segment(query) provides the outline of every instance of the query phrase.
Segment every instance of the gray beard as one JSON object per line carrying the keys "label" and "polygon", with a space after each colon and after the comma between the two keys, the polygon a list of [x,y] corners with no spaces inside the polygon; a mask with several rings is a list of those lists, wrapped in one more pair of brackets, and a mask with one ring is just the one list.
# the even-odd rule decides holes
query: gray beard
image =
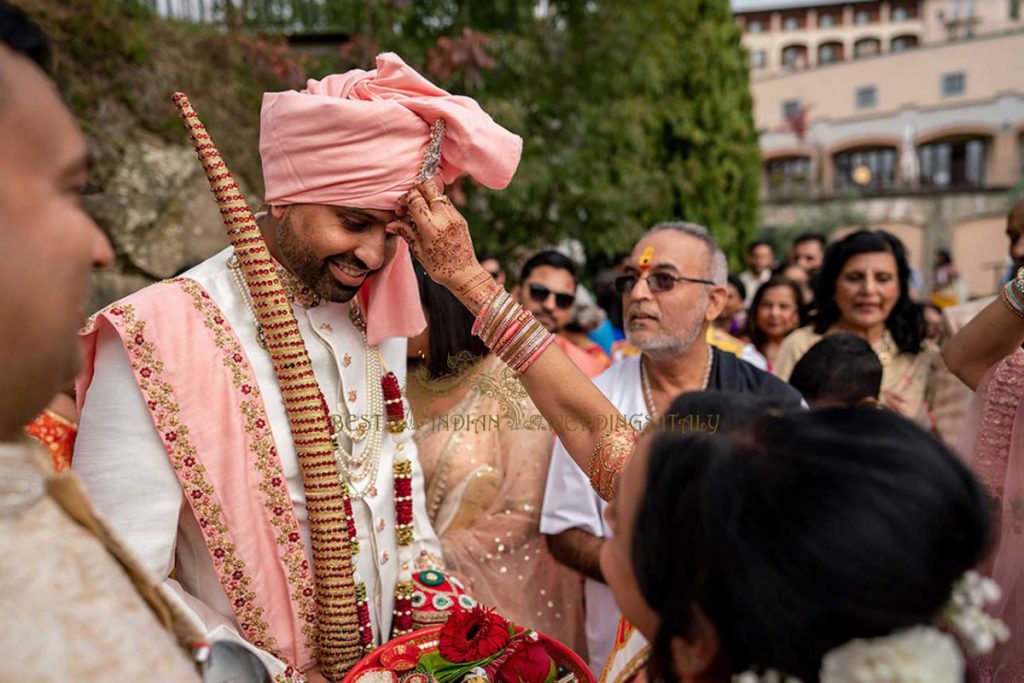
{"label": "gray beard", "polygon": [[627,341],[643,353],[655,359],[668,358],[680,355],[689,349],[696,340],[701,331],[701,326],[698,320],[698,324],[683,334],[674,336],[662,331],[653,336],[649,336],[641,340],[636,338],[627,331],[626,333]]}

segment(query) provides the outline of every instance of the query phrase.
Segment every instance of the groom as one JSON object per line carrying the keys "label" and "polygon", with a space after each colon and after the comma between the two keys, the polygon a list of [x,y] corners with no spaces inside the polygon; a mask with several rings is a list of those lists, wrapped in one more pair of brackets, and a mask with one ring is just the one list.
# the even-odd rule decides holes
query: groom
{"label": "groom", "polygon": [[[518,164],[522,140],[497,125],[472,99],[447,94],[416,73],[395,54],[383,54],[372,72],[358,70],[308,82],[306,90],[264,95],[260,144],[268,208],[258,227],[273,259],[261,277],[282,282],[288,301],[255,299],[246,281],[237,251],[226,249],[175,280],[151,286],[99,312],[84,331],[88,365],[79,383],[81,427],[73,463],[100,509],[211,638],[230,637],[250,644],[279,680],[339,679],[353,662],[352,656],[332,654],[340,634],[356,632],[365,651],[408,628],[410,613],[424,602],[416,572],[440,567],[439,544],[424,511],[422,477],[411,432],[382,418],[403,400],[388,393],[404,383],[407,338],[425,327],[406,244],[389,233],[397,200],[412,187],[437,119],[445,119],[448,133],[442,140],[439,173],[448,182],[464,171],[489,188],[505,187]],[[284,374],[307,366],[331,419],[333,465],[313,473],[299,452],[313,432],[290,416]],[[276,330],[263,328],[256,306],[284,306],[302,337],[288,363],[272,356]],[[354,590],[335,594],[323,589],[335,578],[316,561],[326,547],[343,548],[354,571]],[[324,497],[310,486],[341,487],[332,517],[314,514],[314,501]],[[240,219],[228,216],[229,232]]]}

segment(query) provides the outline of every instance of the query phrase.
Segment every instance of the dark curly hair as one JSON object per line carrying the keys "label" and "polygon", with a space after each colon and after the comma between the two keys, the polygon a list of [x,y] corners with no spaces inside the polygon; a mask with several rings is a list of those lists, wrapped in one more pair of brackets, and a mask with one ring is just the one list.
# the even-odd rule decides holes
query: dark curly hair
{"label": "dark curly hair", "polygon": [[644,491],[634,521],[632,561],[640,592],[660,619],[648,668],[653,681],[676,681],[671,646],[673,638],[693,635],[697,610],[714,626],[720,646],[714,669],[727,674],[772,668],[810,683],[817,683],[823,655],[854,638],[873,638],[934,620],[949,598],[954,582],[985,555],[989,525],[987,495],[960,459],[938,440],[891,412],[869,408],[836,408],[759,416],[725,434],[658,432],[651,443]]}
{"label": "dark curly hair", "polygon": [[833,244],[828,248],[816,289],[816,301],[819,307],[814,320],[814,332],[825,335],[829,328],[841,319],[841,313],[835,301],[836,283],[847,261],[856,254],[885,252],[893,255],[897,264],[900,292],[899,297],[885,323],[899,349],[904,352],[918,353],[926,331],[924,317],[919,305],[912,301],[909,294],[910,271],[904,246],[898,238],[888,232],[860,230]]}

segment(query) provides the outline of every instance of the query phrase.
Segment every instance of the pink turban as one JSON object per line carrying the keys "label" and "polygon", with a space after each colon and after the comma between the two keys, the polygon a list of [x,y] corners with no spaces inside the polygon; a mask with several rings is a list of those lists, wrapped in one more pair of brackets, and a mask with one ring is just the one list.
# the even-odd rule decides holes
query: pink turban
{"label": "pink turban", "polygon": [[[399,199],[413,187],[429,138],[431,124],[441,117],[447,122],[447,133],[442,144],[439,175],[447,184],[464,172],[489,189],[503,189],[511,180],[520,160],[522,139],[497,124],[472,98],[450,95],[421,76],[392,52],[378,55],[376,71],[355,70],[307,82],[307,90],[265,93],[262,106],[260,144],[267,204],[319,204],[394,211]],[[375,344],[389,337],[414,335],[426,327],[406,243],[399,241],[397,256],[369,280],[359,293],[366,309],[369,343]]]}

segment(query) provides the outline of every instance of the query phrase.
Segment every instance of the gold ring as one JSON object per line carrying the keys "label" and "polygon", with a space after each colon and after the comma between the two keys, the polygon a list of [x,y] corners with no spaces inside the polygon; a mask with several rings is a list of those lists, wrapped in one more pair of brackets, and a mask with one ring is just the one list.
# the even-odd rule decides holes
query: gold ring
{"label": "gold ring", "polygon": [[447,204],[451,204],[449,197],[445,195],[440,195],[440,196],[429,199],[429,204],[432,204],[436,202],[443,202]]}

